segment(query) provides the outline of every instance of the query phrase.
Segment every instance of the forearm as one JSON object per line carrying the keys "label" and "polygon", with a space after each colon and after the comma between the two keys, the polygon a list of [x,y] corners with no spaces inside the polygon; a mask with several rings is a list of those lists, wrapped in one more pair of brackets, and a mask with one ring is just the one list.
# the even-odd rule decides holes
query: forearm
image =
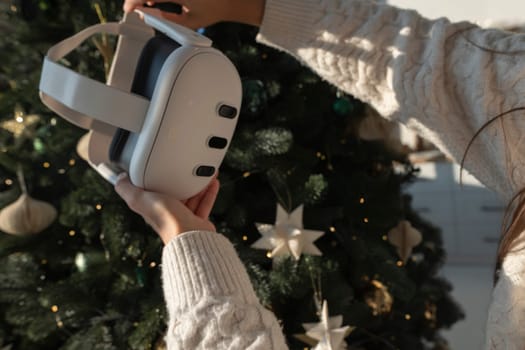
{"label": "forearm", "polygon": [[[490,51],[516,53],[525,51],[525,41],[517,35],[506,32],[483,30],[470,23],[451,23],[444,19],[432,21],[424,18],[414,11],[403,10],[370,1],[350,0],[267,0],[263,20],[258,38],[260,42],[290,53],[335,86],[371,105],[385,117],[401,122],[432,142],[457,161],[461,160],[470,139],[489,118],[512,108],[525,105],[525,55],[518,54],[498,55]],[[515,165],[525,162],[522,157],[506,146],[521,143],[520,132],[513,136],[507,130],[520,130],[524,127],[518,124],[517,118],[507,118],[506,131],[484,132],[470,150],[465,167],[487,186],[508,197],[525,185],[525,177],[513,178],[516,174],[510,172]],[[491,48],[484,51],[479,46]]]}
{"label": "forearm", "polygon": [[254,292],[247,274],[231,243],[222,235],[210,232],[194,231],[176,237],[163,250],[163,286],[169,314],[169,326],[166,340],[170,349],[274,349],[278,350],[286,349],[285,341],[275,316],[261,306]]}

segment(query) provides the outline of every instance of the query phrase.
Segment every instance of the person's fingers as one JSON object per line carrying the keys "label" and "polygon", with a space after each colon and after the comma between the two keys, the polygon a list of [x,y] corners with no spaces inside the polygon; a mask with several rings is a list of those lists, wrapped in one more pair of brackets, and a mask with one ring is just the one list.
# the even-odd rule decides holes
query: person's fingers
{"label": "person's fingers", "polygon": [[207,220],[212,210],[217,197],[219,191],[220,185],[219,181],[215,177],[211,182],[204,194],[201,198],[199,204],[194,212],[196,216],[201,218]]}
{"label": "person's fingers", "polygon": [[175,0],[177,1],[169,0],[158,0],[154,1],[136,0],[126,0],[123,5],[123,8],[125,12],[129,12],[133,11],[133,10],[138,7],[142,7],[145,3],[149,6],[154,6],[156,2],[157,3],[175,3],[182,6],[187,6],[187,0]]}
{"label": "person's fingers", "polygon": [[195,213],[200,203],[211,185],[211,181],[203,190],[194,196],[186,200],[185,204],[191,211]]}
{"label": "person's fingers", "polygon": [[206,189],[202,191],[196,195],[190,198],[185,201],[185,204],[188,208],[190,210],[194,213],[198,206],[207,188]]}
{"label": "person's fingers", "polygon": [[133,11],[136,8],[142,6],[145,2],[146,1],[138,0],[126,0],[123,5],[123,8],[126,13],[129,12]]}
{"label": "person's fingers", "polygon": [[205,189],[204,189],[196,195],[188,199],[183,202],[191,211],[195,213],[202,200],[209,188],[209,187],[213,185],[213,181],[216,181],[218,177],[220,171],[216,171],[215,174],[210,182],[206,187]]}
{"label": "person's fingers", "polygon": [[124,174],[125,175],[120,175],[115,186],[115,190],[120,197],[125,201],[129,208],[138,213],[144,216],[144,212],[145,206],[143,204],[145,196],[145,191],[133,185],[130,181],[128,176]]}
{"label": "person's fingers", "polygon": [[148,5],[158,3],[164,3],[169,2],[185,6],[188,2],[188,0],[156,0],[154,1],[148,1]]}
{"label": "person's fingers", "polygon": [[[167,209],[165,203],[159,195],[151,192],[146,191],[133,185],[127,176],[119,176],[115,188],[116,191],[126,203],[131,210],[142,216],[144,220],[158,232],[161,234],[162,230],[169,222],[166,218]],[[171,203],[174,210],[178,209],[176,202]]]}

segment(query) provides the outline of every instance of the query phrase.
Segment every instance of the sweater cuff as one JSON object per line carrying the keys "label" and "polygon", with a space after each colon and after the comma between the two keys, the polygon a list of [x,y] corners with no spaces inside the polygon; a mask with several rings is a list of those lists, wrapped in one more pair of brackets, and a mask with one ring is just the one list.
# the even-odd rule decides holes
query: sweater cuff
{"label": "sweater cuff", "polygon": [[265,5],[265,10],[259,32],[257,36],[257,41],[266,45],[283,50],[283,48],[292,49],[296,46],[314,39],[312,32],[313,28],[316,28],[315,23],[322,19],[323,15],[321,9],[320,0],[266,0]]}
{"label": "sweater cuff", "polygon": [[217,297],[228,296],[236,298],[241,302],[251,304],[258,302],[247,273],[233,246],[223,235],[211,232],[199,231],[192,231],[173,238],[163,249],[162,264],[163,286],[167,305],[170,312],[182,312],[192,307],[205,297]]}

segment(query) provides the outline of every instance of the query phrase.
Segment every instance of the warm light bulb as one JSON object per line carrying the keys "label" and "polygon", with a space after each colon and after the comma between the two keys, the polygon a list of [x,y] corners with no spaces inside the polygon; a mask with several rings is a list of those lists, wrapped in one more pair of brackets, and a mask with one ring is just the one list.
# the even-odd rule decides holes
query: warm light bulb
{"label": "warm light bulb", "polygon": [[49,168],[51,166],[49,162],[45,162],[41,165],[45,168]]}
{"label": "warm light bulb", "polygon": [[71,230],[68,232],[69,236],[73,237],[74,236],[75,236],[76,233],[75,230]]}
{"label": "warm light bulb", "polygon": [[101,210],[102,209],[102,205],[100,204],[96,204],[95,208],[98,210]]}
{"label": "warm light bulb", "polygon": [[57,305],[53,305],[51,308],[51,310],[53,313],[57,313],[58,311],[58,307]]}

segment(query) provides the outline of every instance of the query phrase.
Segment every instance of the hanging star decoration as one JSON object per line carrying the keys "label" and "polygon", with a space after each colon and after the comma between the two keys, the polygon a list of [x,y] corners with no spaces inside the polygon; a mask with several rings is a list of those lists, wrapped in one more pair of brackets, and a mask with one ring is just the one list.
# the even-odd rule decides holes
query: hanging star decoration
{"label": "hanging star decoration", "polygon": [[388,233],[388,238],[389,242],[395,246],[398,254],[400,258],[405,265],[412,252],[413,248],[420,244],[422,241],[422,234],[418,230],[413,227],[409,221],[405,220],[401,220],[396,227],[392,228]]}
{"label": "hanging star decoration", "polygon": [[306,335],[296,335],[297,338],[311,346],[315,346],[312,350],[342,350],[347,349],[347,345],[344,339],[356,328],[348,326],[341,327],[343,322],[343,317],[340,315],[332,317],[329,317],[327,301],[325,299],[323,302],[319,323],[304,323],[303,326],[306,331]]}
{"label": "hanging star decoration", "polygon": [[254,243],[251,247],[256,249],[271,250],[271,254],[272,258],[277,257],[291,255],[298,261],[302,254],[319,255],[323,253],[312,243],[325,233],[321,231],[307,230],[303,228],[303,204],[295,209],[291,214],[287,213],[283,207],[278,204],[277,209],[276,223],[274,225],[268,224],[256,223],[257,228],[263,237]]}
{"label": "hanging star decoration", "polygon": [[15,139],[20,139],[23,135],[25,139],[33,136],[35,129],[37,125],[40,120],[40,116],[36,115],[37,114],[26,115],[21,106],[16,106],[14,113],[14,118],[9,120],[4,121],[0,123],[0,127],[8,131],[14,135]]}

